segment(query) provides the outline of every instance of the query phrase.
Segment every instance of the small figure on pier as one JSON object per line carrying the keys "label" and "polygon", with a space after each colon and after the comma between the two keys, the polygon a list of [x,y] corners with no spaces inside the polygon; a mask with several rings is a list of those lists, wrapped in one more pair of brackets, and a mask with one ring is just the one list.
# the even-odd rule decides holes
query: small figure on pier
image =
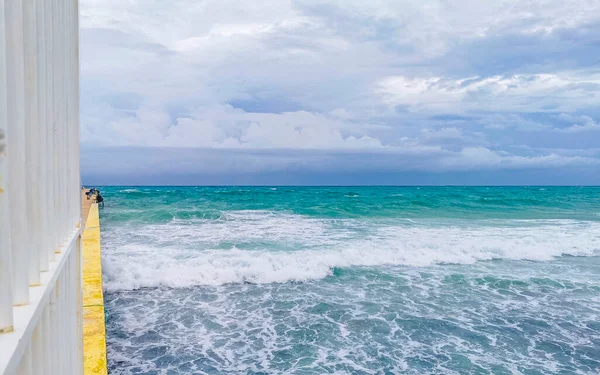
{"label": "small figure on pier", "polygon": [[96,194],[96,202],[98,203],[99,207],[104,207],[104,200],[102,196],[101,196],[99,191],[97,189]]}
{"label": "small figure on pier", "polygon": [[92,196],[93,198],[94,194],[98,191],[94,188],[93,188],[89,190],[86,194],[88,201]]}

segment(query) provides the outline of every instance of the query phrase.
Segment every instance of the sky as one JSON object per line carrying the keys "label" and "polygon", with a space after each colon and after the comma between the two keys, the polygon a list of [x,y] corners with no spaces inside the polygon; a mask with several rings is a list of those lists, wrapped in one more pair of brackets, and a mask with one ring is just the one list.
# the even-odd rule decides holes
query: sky
{"label": "sky", "polygon": [[80,0],[81,134],[83,184],[156,185],[373,185],[377,184],[538,185],[600,185],[600,0],[258,0]]}

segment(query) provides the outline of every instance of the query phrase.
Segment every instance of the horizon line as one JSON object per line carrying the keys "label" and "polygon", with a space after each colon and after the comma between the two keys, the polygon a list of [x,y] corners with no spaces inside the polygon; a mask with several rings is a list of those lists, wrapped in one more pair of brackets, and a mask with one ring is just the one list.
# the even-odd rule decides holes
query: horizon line
{"label": "horizon line", "polygon": [[[587,187],[600,188],[600,185],[527,185],[523,184],[505,185],[481,185],[473,184],[469,185],[447,184],[400,185],[390,184],[358,185],[337,185],[333,184],[313,185],[298,185],[294,184],[288,185],[245,185],[243,184],[239,185],[235,184],[209,185],[185,184],[176,185],[160,184],[153,185],[105,184],[94,185],[94,186],[105,187],[258,187],[256,188],[263,187],[535,187]],[[92,185],[84,184],[81,187],[92,187]]]}

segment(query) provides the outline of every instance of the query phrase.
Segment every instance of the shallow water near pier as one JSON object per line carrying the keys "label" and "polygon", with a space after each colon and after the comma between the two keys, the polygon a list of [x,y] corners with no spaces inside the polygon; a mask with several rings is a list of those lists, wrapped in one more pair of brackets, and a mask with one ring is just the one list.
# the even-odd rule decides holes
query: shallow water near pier
{"label": "shallow water near pier", "polygon": [[111,374],[590,374],[600,372],[600,188],[566,188],[354,187],[304,188],[296,187],[113,187],[101,189],[106,205],[101,214],[109,365]]}

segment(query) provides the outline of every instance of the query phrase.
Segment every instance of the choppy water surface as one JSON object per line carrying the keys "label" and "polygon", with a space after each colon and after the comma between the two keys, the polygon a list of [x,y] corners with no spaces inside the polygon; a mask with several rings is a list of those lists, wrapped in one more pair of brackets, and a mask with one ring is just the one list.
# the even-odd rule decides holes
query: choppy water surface
{"label": "choppy water surface", "polygon": [[106,205],[101,215],[110,374],[595,374],[600,372],[600,188],[415,188],[274,188],[155,188],[114,187],[102,189]]}

